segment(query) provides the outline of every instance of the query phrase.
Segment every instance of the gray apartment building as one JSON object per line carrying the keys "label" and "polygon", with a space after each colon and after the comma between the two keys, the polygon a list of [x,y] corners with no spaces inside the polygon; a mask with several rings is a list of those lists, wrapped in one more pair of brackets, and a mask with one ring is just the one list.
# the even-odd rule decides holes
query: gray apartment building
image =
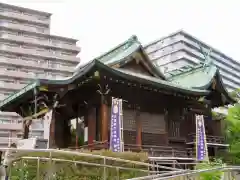
{"label": "gray apartment building", "polygon": [[[81,60],[76,55],[80,52],[80,48],[76,46],[77,40],[69,38],[52,35],[50,35],[50,30],[51,14],[49,13],[39,11],[11,5],[0,3],[0,42],[1,40],[0,49],[0,100],[2,100],[11,94],[27,85],[30,82],[37,78],[46,79],[59,79],[71,76],[76,66]],[[21,121],[21,117],[14,113],[6,113],[0,112],[0,146],[6,146],[10,143],[18,139],[21,135],[22,126]],[[35,121],[31,127],[31,135],[36,136],[43,137],[44,128],[42,120]]]}
{"label": "gray apartment building", "polygon": [[179,31],[157,40],[145,46],[145,49],[149,56],[151,60],[155,62],[155,65],[159,67],[162,72],[166,73],[182,67],[187,65],[194,66],[202,62],[205,60],[200,47],[202,47],[203,51],[208,52],[210,48],[212,51],[209,56],[214,64],[218,67],[223,78],[223,81],[229,91],[231,91],[235,89],[240,88],[240,63],[219,51],[205,43],[199,40],[193,36],[183,31]]}

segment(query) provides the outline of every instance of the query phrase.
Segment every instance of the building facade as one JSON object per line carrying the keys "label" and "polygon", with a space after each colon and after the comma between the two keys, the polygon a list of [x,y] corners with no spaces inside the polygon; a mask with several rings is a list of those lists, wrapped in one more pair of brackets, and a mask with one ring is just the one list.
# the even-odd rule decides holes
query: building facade
{"label": "building facade", "polygon": [[[0,4],[0,39],[1,43],[0,48],[0,100],[3,100],[11,94],[25,86],[35,79],[39,78],[42,79],[59,79],[71,76],[76,66],[81,60],[76,55],[80,52],[80,48],[76,46],[77,40],[69,38],[52,35],[50,35],[50,30],[51,14],[49,13],[39,11],[1,3]],[[0,146],[4,146],[8,145],[9,141],[14,141],[16,138],[21,136],[22,126],[21,122],[22,118],[15,113],[5,112],[0,112]],[[31,131],[31,135],[42,137],[44,128],[42,121],[37,121],[32,124]]]}
{"label": "building facade", "polygon": [[223,82],[228,90],[231,91],[240,87],[240,63],[231,58],[219,51],[213,48],[207,44],[201,41],[189,34],[183,31],[179,31],[168,36],[164,37],[145,46],[145,49],[151,59],[157,67],[159,67],[162,72],[167,73],[175,70],[181,68],[189,67],[193,67],[200,63],[205,61],[204,55],[201,50],[201,48],[207,53],[210,49],[212,50],[209,57],[214,64],[218,67],[223,78]]}

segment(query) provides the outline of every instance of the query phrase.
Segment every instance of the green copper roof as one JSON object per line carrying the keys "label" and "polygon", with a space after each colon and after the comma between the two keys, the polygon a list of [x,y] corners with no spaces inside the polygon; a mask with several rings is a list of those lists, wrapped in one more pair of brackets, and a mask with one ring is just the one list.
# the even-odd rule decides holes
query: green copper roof
{"label": "green copper roof", "polygon": [[212,82],[213,78],[215,75],[217,71],[217,69],[215,66],[211,65],[201,65],[201,66],[194,68],[196,69],[191,69],[187,70],[184,72],[179,73],[176,75],[174,75],[168,79],[171,82],[182,86],[188,88],[203,89],[207,89],[208,87]]}
{"label": "green copper roof", "polygon": [[[7,98],[0,103],[0,109],[3,110],[11,104],[15,102],[20,98],[24,101],[23,97],[28,93],[32,94],[33,89],[39,86],[44,85],[59,85],[59,86],[71,84],[77,84],[85,79],[85,74],[90,74],[96,71],[104,70],[123,78],[139,82],[146,85],[151,85],[160,90],[165,89],[178,92],[195,96],[207,96],[210,92],[208,88],[211,85],[214,78],[217,74],[217,79],[220,89],[221,93],[224,94],[229,103],[231,102],[231,98],[224,87],[218,70],[216,67],[209,63],[201,64],[196,67],[183,67],[175,71],[168,72],[167,77],[163,76],[161,72],[155,67],[146,54],[143,49],[141,44],[138,40],[136,36],[133,36],[126,41],[108,52],[88,63],[81,66],[75,71],[74,75],[68,78],[60,80],[36,80],[34,83],[30,84],[21,90]],[[115,68],[114,69],[112,65],[124,63],[133,58],[127,58],[136,55],[135,54],[142,56],[138,59],[142,59],[149,70],[153,72],[154,77],[152,76],[145,75],[128,70],[120,68]]]}
{"label": "green copper roof", "polygon": [[117,63],[123,59],[127,57],[138,50],[140,48],[141,44],[138,40],[136,36],[132,36],[132,37],[128,39],[128,40],[123,43],[119,45],[113,49],[104,54],[99,57],[95,58],[97,60],[104,63],[105,64],[110,64]]}
{"label": "green copper roof", "polygon": [[[161,79],[165,79],[165,77],[161,71],[152,63],[148,56],[145,52],[144,49],[141,44],[138,40],[137,36],[133,35],[126,41],[122,43],[106,53],[94,59],[95,60],[97,60],[107,65],[114,66],[112,65],[118,64],[123,65],[128,62],[129,62],[130,58],[127,58],[135,55],[133,54],[136,54],[134,53],[141,52],[142,56],[144,56],[144,62],[148,64],[149,67],[151,72],[157,77],[160,77]],[[80,67],[81,70],[81,65],[77,70],[76,68],[75,74],[78,73]]]}
{"label": "green copper roof", "polygon": [[235,103],[235,101],[230,95],[226,89],[222,81],[221,75],[220,75],[219,71],[216,66],[211,63],[208,64],[204,63],[205,64],[201,64],[195,68],[186,68],[183,70],[184,68],[182,68],[176,72],[171,74],[171,75],[167,80],[179,86],[185,87],[185,88],[208,90],[211,85],[212,85],[214,78],[217,80],[218,91],[224,95],[226,99],[227,103]]}
{"label": "green copper roof", "polygon": [[136,79],[141,82],[142,80],[144,85],[146,83],[155,85],[159,88],[161,88],[166,89],[164,88],[175,90],[176,92],[180,92],[188,94],[192,94],[193,93],[196,95],[206,95],[210,92],[207,90],[195,89],[188,87],[190,88],[187,88],[183,86],[174,84],[174,83],[159,79],[159,78],[152,77],[147,75],[145,75],[141,73],[134,72],[126,69],[122,69],[114,68],[114,70],[116,73],[120,73],[126,77],[128,78],[132,78]]}
{"label": "green copper roof", "polygon": [[209,90],[202,90],[190,88],[187,88],[183,86],[174,84],[174,83],[166,81],[156,77],[141,74],[141,73],[132,72],[132,71],[124,69],[114,68],[110,67],[103,63],[97,60],[94,60],[83,67],[79,73],[67,79],[54,81],[56,80],[37,80],[34,83],[30,84],[16,93],[7,98],[0,103],[0,108],[1,110],[5,110],[6,104],[7,106],[15,101],[17,101],[24,96],[26,96],[30,93],[33,97],[33,93],[34,88],[51,84],[58,85],[62,88],[62,85],[66,85],[71,84],[78,83],[85,79],[86,72],[87,73],[92,72],[99,71],[103,70],[104,72],[108,72],[112,74],[123,78],[127,80],[131,80],[137,82],[139,82],[144,85],[151,85],[157,89],[162,90],[160,89],[165,89],[174,91],[179,92],[185,94],[196,96],[203,96],[209,94]]}

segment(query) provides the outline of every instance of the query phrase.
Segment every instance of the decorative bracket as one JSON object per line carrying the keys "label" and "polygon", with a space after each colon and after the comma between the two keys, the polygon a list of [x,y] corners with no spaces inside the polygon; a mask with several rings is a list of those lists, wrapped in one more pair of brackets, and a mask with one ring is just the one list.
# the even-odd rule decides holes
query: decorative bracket
{"label": "decorative bracket", "polygon": [[101,102],[103,103],[107,103],[105,101],[105,96],[109,94],[110,90],[110,88],[109,88],[107,83],[103,88],[99,83],[98,85],[99,89],[96,91],[99,95],[100,93],[101,98]]}
{"label": "decorative bracket", "polygon": [[204,57],[205,61],[203,66],[206,67],[204,66],[208,65],[212,63],[212,58],[211,60],[210,56],[212,52],[212,48],[209,48],[208,52],[206,53],[200,44],[198,44],[200,48],[200,50]]}

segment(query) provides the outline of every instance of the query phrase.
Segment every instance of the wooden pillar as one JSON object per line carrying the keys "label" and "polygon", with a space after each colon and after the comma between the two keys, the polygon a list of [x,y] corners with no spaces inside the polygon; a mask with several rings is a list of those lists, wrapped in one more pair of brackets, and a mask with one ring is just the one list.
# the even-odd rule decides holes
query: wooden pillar
{"label": "wooden pillar", "polygon": [[32,120],[30,120],[24,121],[23,119],[23,139],[28,139],[29,137],[29,128],[32,122]]}
{"label": "wooden pillar", "polygon": [[91,150],[92,146],[93,148],[94,140],[96,140],[96,108],[90,108],[88,111],[88,145]]}
{"label": "wooden pillar", "polygon": [[79,126],[78,128],[79,124],[78,126],[79,121],[79,117],[77,115],[76,120],[76,130],[75,134],[76,132],[75,136],[76,134],[75,141],[75,148],[78,149],[79,147],[79,142],[78,144],[79,140],[79,134],[78,136],[79,130]]}
{"label": "wooden pillar", "polygon": [[101,137],[102,142],[107,142],[107,144],[109,139],[108,134],[108,107],[104,99],[104,97],[102,97],[101,106]]}
{"label": "wooden pillar", "polygon": [[26,121],[23,121],[23,139],[28,139],[29,135],[29,127]]}
{"label": "wooden pillar", "polygon": [[[84,145],[86,145],[88,141],[88,120],[89,118],[88,117],[89,113],[88,115],[88,110],[86,110],[84,117]],[[86,133],[87,130],[87,135]]]}
{"label": "wooden pillar", "polygon": [[164,109],[164,114],[165,128],[165,144],[169,144],[169,133],[170,129],[169,124],[169,110],[168,109]]}
{"label": "wooden pillar", "polygon": [[141,151],[142,145],[142,122],[140,117],[140,113],[138,109],[136,112],[136,144]]}
{"label": "wooden pillar", "polygon": [[55,116],[55,111],[53,108],[52,112],[52,116],[49,118],[51,118],[50,129],[49,144],[49,148],[55,148],[56,146],[55,140],[56,136],[56,126],[55,122],[56,124],[55,119],[56,119]]}

